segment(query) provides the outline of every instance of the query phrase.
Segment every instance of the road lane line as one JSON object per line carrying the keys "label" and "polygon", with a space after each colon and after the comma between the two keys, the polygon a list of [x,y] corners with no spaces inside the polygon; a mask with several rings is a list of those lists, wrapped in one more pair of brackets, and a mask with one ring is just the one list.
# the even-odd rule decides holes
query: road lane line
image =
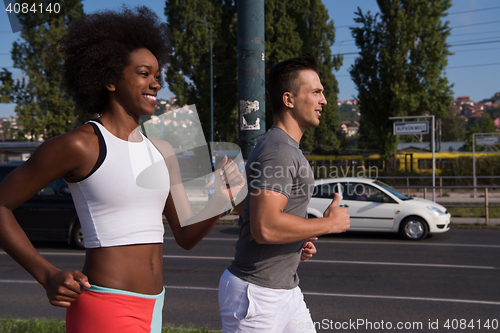
{"label": "road lane line", "polygon": [[[210,237],[206,237],[201,240],[204,241],[202,240],[217,241],[230,241],[237,242],[238,240],[238,238],[222,238]],[[169,237],[165,236],[164,239],[165,240],[175,240],[175,238],[173,237]]]}
{"label": "road lane line", "polygon": [[[311,259],[304,262],[309,263],[339,264],[373,265],[390,266],[405,266],[422,267],[445,268],[472,269],[495,270],[500,268],[500,267],[490,266],[480,266],[462,265],[440,264],[405,263],[395,262],[380,262],[358,261],[350,261],[328,260]],[[163,255],[163,258],[168,259],[186,259],[209,260],[233,260],[233,257],[211,256],[198,256],[176,255]],[[62,256],[67,255],[82,256],[86,253],[72,253],[50,252],[40,252],[41,255],[47,255]]]}
{"label": "road lane line", "polygon": [[[431,264],[409,263],[387,262],[378,262],[356,261],[349,261],[327,260],[321,260],[311,259],[304,262],[315,263],[349,264],[372,265],[381,265],[404,266],[429,267],[444,268],[454,268],[477,269],[485,269],[492,270],[499,269],[499,267],[489,266],[479,266],[461,265],[439,264]],[[167,255],[163,255],[163,258],[176,259],[200,259],[223,260],[233,260],[233,257],[223,257],[201,256],[187,256]]]}
{"label": "road lane line", "polygon": [[[196,290],[203,290],[214,291],[218,291],[218,288],[203,287],[187,286],[169,286],[165,285],[163,286],[167,289],[175,289]],[[0,279],[0,283],[13,284],[17,283],[22,284],[37,284],[39,283],[35,280],[22,280],[4,279]]]}
{"label": "road lane line", "polygon": [[163,255],[163,258],[180,259],[201,259],[220,260],[232,260],[235,258],[233,257],[227,257],[207,256],[191,256],[171,255]]}
{"label": "road lane line", "polygon": [[500,248],[500,245],[476,244],[469,244],[447,243],[432,243],[418,242],[420,243],[410,241],[406,242],[386,242],[364,241],[357,242],[353,241],[349,241],[329,240],[319,239],[314,243],[332,243],[349,244],[353,244],[360,245],[358,244],[381,245],[403,245],[426,246],[433,246],[456,247],[469,247],[492,248]]}
{"label": "road lane line", "polygon": [[39,283],[35,280],[18,280],[4,279],[0,279],[0,283],[13,283],[30,284],[37,284]]}
{"label": "road lane line", "polygon": [[487,269],[492,270],[499,269],[499,267],[489,266],[479,266],[461,265],[439,264],[431,264],[409,263],[387,262],[378,262],[356,261],[348,261],[326,260],[321,260],[311,259],[304,262],[323,263],[346,264],[354,264],[377,265],[382,265],[405,266],[428,267],[449,268],[453,268],[476,269]]}
{"label": "road lane line", "polygon": [[180,286],[170,286],[164,285],[165,290],[166,289],[170,289],[187,290],[199,290],[214,291],[218,291],[218,288],[202,287],[198,287]]}
{"label": "road lane line", "polygon": [[372,295],[343,294],[326,293],[308,292],[303,292],[304,295],[318,296],[337,297],[360,298],[388,299],[395,300],[405,300],[424,301],[443,302],[462,303],[471,304],[494,305],[500,305],[500,302],[492,301],[470,300],[458,299],[436,298],[416,297],[394,296]]}
{"label": "road lane line", "polygon": [[[417,297],[395,296],[373,295],[347,294],[325,293],[311,292],[307,292],[303,291],[302,293],[305,295],[315,296],[332,297],[362,298],[382,299],[399,300],[425,301],[440,302],[462,303],[469,304],[494,305],[500,305],[500,302],[475,300],[458,299],[436,298]],[[172,286],[164,285],[164,289],[192,290],[218,291],[218,288],[208,287],[182,286]],[[0,279],[0,283],[5,283],[38,284],[37,280],[16,280]]]}
{"label": "road lane line", "polygon": [[[492,248],[500,248],[500,245],[470,244],[446,243],[432,243],[418,242],[420,243],[410,241],[406,242],[394,241],[396,242],[386,242],[364,241],[349,241],[331,240],[319,239],[314,243],[330,243],[349,244],[360,245],[358,244],[379,245],[400,245],[423,246],[433,246],[456,247],[469,247]],[[224,238],[206,237],[202,240],[213,241],[229,241],[236,242],[239,240],[236,238]],[[175,240],[175,237],[164,237],[164,240]]]}
{"label": "road lane line", "polygon": [[[85,252],[78,253],[76,252],[49,252],[39,251],[40,254],[45,255],[55,255],[59,256],[63,255],[72,256],[85,256]],[[0,250],[0,254],[6,254],[5,252],[1,251]]]}

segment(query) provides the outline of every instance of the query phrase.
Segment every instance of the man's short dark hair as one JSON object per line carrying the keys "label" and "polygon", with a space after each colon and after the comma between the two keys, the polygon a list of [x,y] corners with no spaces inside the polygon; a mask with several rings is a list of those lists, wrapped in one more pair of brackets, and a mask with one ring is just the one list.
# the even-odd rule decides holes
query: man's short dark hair
{"label": "man's short dark hair", "polygon": [[300,71],[307,70],[312,70],[318,73],[318,67],[315,58],[309,53],[302,54],[302,56],[285,60],[275,65],[269,73],[268,82],[268,93],[273,111],[273,115],[281,111],[284,105],[282,97],[285,92],[290,92],[293,94],[297,94],[300,87],[299,83],[297,80],[300,74]]}
{"label": "man's short dark hair", "polygon": [[114,84],[121,79],[124,68],[130,63],[130,55],[133,51],[143,48],[148,49],[156,58],[161,70],[164,65],[168,63],[170,54],[169,31],[167,24],[162,22],[154,12],[143,6],[132,10],[125,7],[120,11],[105,11],[83,16],[61,40],[62,49],[65,58],[63,82],[78,108],[90,113],[102,113],[103,109],[108,101],[107,84]]}

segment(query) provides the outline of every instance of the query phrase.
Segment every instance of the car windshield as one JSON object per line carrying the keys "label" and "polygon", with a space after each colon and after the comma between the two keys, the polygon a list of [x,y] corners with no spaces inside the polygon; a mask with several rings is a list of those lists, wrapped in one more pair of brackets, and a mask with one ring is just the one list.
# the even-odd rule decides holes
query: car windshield
{"label": "car windshield", "polygon": [[409,198],[406,196],[400,193],[396,190],[390,186],[380,181],[377,180],[373,182],[395,196],[399,199],[402,200],[409,200],[412,198]]}

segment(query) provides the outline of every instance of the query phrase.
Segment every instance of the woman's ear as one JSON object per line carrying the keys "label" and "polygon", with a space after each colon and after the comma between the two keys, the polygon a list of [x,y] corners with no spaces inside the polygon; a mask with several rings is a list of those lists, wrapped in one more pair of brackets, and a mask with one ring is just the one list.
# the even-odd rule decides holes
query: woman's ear
{"label": "woman's ear", "polygon": [[289,92],[285,92],[283,95],[283,101],[284,105],[288,108],[292,108],[294,107],[293,102],[293,97],[291,93]]}
{"label": "woman's ear", "polygon": [[106,85],[106,89],[111,92],[114,92],[116,89],[115,85],[110,83]]}

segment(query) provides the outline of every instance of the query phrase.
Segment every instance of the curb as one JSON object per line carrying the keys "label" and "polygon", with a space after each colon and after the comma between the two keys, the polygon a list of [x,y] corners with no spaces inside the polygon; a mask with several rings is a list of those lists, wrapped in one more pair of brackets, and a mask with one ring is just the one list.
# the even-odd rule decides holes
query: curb
{"label": "curb", "polygon": [[226,216],[222,216],[216,223],[216,225],[228,225],[232,226],[237,224],[239,217],[239,215],[224,215]]}
{"label": "curb", "polygon": [[[451,218],[451,227],[457,229],[490,229],[495,230],[500,229],[500,219],[497,218],[493,219],[489,219],[489,225],[486,225],[484,218]],[[216,225],[236,226],[239,215],[227,215],[220,218],[216,223]]]}

